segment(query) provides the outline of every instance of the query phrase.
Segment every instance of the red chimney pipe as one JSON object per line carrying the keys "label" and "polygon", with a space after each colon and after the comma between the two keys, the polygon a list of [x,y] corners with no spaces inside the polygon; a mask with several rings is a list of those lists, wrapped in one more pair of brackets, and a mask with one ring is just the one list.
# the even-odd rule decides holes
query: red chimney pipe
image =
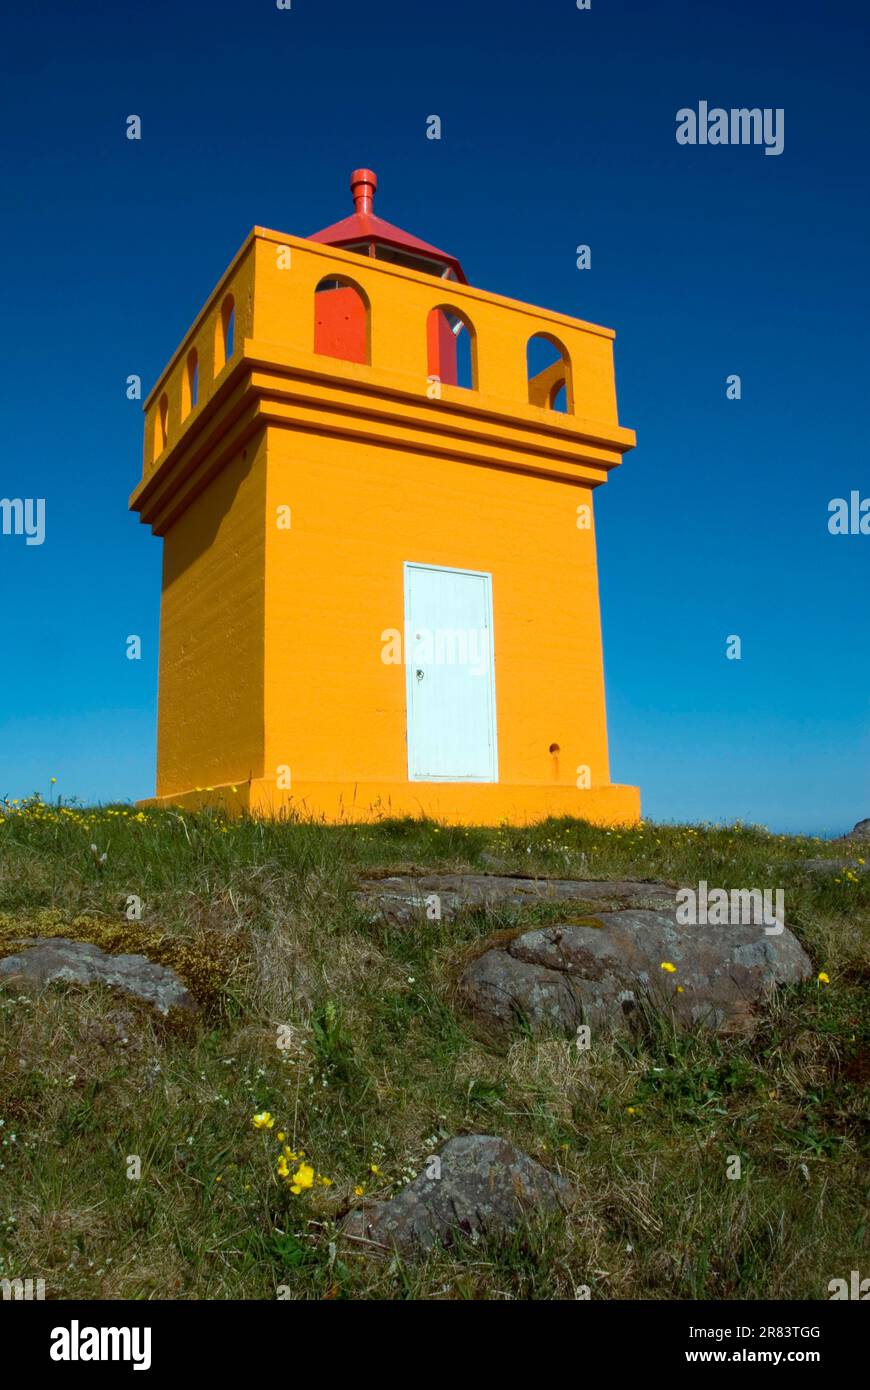
{"label": "red chimney pipe", "polygon": [[355,211],[357,214],[368,215],[373,212],[373,202],[374,194],[377,188],[377,176],[373,171],[364,168],[353,171],[350,182],[351,191],[353,195]]}

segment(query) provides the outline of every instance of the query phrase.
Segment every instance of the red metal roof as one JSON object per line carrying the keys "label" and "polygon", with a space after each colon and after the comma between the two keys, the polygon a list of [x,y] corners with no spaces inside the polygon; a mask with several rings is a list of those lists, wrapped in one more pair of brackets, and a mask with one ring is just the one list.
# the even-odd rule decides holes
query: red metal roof
{"label": "red metal roof", "polygon": [[445,270],[450,270],[461,283],[468,283],[458,260],[445,252],[376,216],[373,211],[373,199],[377,186],[377,176],[372,170],[358,169],[352,173],[350,183],[355,209],[354,214],[311,235],[308,239],[325,244],[340,246],[367,242],[373,255],[375,244],[380,244],[437,262]]}

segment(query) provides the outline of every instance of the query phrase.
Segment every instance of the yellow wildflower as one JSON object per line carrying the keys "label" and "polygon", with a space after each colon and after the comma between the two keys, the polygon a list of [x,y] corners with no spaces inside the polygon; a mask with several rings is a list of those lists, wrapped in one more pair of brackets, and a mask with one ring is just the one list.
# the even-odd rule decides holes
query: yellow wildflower
{"label": "yellow wildflower", "polygon": [[666,961],[661,963],[660,968],[668,973],[675,973],[677,968],[675,965],[670,962]]}
{"label": "yellow wildflower", "polygon": [[291,1183],[291,1192],[298,1195],[304,1190],[310,1189],[314,1183],[314,1170],[311,1165],[302,1163],[292,1176]]}
{"label": "yellow wildflower", "polygon": [[826,972],[823,971],[818,974],[817,978],[819,983],[826,985],[830,983],[830,978]]}
{"label": "yellow wildflower", "polygon": [[275,1122],[273,1117],[269,1111],[265,1111],[255,1114],[252,1118],[252,1123],[255,1128],[259,1130],[266,1129],[272,1129]]}

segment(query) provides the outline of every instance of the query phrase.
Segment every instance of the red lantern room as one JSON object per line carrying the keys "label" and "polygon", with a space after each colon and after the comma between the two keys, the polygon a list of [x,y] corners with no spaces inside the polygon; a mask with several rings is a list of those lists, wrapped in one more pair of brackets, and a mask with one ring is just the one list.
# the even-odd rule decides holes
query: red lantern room
{"label": "red lantern room", "polygon": [[[468,283],[459,261],[441,250],[380,218],[372,211],[378,176],[373,171],[363,168],[352,172],[350,183],[354,204],[354,214],[311,235],[308,239],[362,255],[387,261],[448,281]],[[361,363],[367,362],[366,311],[357,289],[337,279],[323,281],[316,296],[315,352]],[[429,374],[448,384],[457,384],[457,363],[456,340],[464,325],[460,317],[440,309],[433,312],[427,325]]]}

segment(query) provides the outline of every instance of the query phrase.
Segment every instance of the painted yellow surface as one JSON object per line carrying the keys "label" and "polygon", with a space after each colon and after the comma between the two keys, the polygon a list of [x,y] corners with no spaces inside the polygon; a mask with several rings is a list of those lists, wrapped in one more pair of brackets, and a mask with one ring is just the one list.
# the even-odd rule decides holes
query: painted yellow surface
{"label": "painted yellow surface", "polygon": [[164,541],[159,682],[158,788],[163,796],[188,791],[192,770],[196,769],[195,785],[244,781],[263,772],[263,698],[264,680],[266,451],[264,439],[237,452],[210,484],[172,526]]}
{"label": "painted yellow surface", "polygon": [[[639,790],[610,784],[592,494],[635,440],[617,421],[611,330],[349,252],[255,228],[147,400],[143,476],[130,504],[164,541],[156,803],[220,804],[261,814],[299,813],[334,819],[425,813],[459,823],[525,822],[551,815],[578,815],[607,825],[639,819]],[[407,779],[405,667],[384,660],[387,633],[404,626],[403,563],[407,561],[490,572],[492,583],[499,782],[431,783]],[[314,293],[321,279],[339,274],[357,284],[370,305],[369,363],[355,364],[313,354]],[[433,385],[427,378],[426,319],[436,305],[453,306],[474,329],[477,389]],[[570,365],[568,416],[531,403],[525,346],[536,332],[556,339]],[[235,313],[233,353],[222,360],[228,295]],[[197,403],[190,406],[190,350],[199,363]],[[532,399],[546,401],[550,377],[532,388]]]}

